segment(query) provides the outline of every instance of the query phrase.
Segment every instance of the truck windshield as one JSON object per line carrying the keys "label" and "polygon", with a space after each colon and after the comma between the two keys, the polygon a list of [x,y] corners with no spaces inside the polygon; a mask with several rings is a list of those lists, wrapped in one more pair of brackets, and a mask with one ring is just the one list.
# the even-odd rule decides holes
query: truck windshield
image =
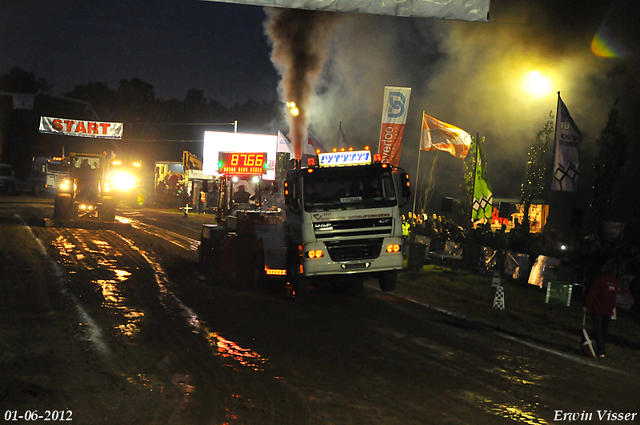
{"label": "truck windshield", "polygon": [[336,209],[371,208],[395,206],[397,202],[395,189],[391,172],[373,172],[376,170],[367,170],[356,172],[355,167],[349,167],[349,172],[325,172],[321,170],[311,173],[304,173],[303,192],[304,207],[306,211],[316,211]]}
{"label": "truck windshield", "polygon": [[66,164],[50,162],[48,164],[48,172],[55,173],[64,173],[68,172],[68,167]]}

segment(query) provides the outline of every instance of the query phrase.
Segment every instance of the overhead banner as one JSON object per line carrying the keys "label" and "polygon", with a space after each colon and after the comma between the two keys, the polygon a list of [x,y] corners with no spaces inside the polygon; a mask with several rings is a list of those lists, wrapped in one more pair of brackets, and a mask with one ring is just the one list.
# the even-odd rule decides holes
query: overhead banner
{"label": "overhead banner", "polygon": [[407,117],[411,88],[397,87],[385,87],[384,94],[382,120],[379,148],[378,152],[381,156],[381,161],[397,167],[399,164],[402,146],[402,140]]}
{"label": "overhead banner", "polygon": [[406,17],[431,18],[487,22],[489,14],[490,0],[410,0],[396,1],[374,0],[343,0],[339,1],[305,0],[208,0],[220,2],[246,4],[267,7],[290,8],[336,12],[341,12],[375,14]]}
{"label": "overhead banner", "polygon": [[579,152],[582,142],[581,133],[570,115],[566,106],[558,93],[558,102],[556,131],[555,150],[554,169],[552,186],[552,190],[557,191],[567,191],[572,192],[576,190],[579,171]]}
{"label": "overhead banner", "polygon": [[39,128],[39,132],[58,135],[73,136],[109,139],[122,139],[123,131],[123,123],[109,122],[103,122],[47,117],[41,116]]}

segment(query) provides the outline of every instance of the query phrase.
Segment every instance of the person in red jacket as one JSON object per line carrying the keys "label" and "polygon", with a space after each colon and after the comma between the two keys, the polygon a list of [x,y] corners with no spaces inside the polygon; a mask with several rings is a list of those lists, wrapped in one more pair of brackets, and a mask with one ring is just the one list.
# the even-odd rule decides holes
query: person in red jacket
{"label": "person in red jacket", "polygon": [[608,261],[599,276],[595,278],[584,302],[583,307],[585,314],[591,306],[591,314],[594,337],[597,347],[597,355],[602,358],[605,357],[605,346],[609,325],[616,303],[616,295],[621,290],[616,277],[613,272],[614,268],[612,261]]}

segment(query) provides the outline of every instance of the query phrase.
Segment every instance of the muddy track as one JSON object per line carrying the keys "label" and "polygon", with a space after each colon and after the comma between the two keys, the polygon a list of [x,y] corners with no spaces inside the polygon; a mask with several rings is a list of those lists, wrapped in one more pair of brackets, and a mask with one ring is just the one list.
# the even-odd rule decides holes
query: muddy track
{"label": "muddy track", "polygon": [[117,368],[124,379],[160,394],[144,423],[204,424],[208,423],[303,424],[308,422],[307,414],[295,395],[268,372],[268,359],[227,339],[185,306],[170,289],[176,283],[170,282],[161,264],[155,260],[155,254],[136,244],[130,235],[122,235],[110,230],[90,230],[40,227],[32,229],[52,257],[62,268],[66,276],[68,289],[79,301],[101,330],[104,345],[103,354],[112,367]]}

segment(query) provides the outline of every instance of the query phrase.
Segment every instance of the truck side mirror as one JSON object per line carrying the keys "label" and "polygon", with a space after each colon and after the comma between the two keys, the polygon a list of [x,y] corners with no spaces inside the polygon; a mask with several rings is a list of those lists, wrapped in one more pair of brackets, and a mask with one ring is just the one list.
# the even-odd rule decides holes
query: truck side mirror
{"label": "truck side mirror", "polygon": [[410,183],[410,181],[408,173],[402,173],[400,177],[401,177],[401,182],[402,188],[401,193],[404,198],[409,198],[411,194]]}

